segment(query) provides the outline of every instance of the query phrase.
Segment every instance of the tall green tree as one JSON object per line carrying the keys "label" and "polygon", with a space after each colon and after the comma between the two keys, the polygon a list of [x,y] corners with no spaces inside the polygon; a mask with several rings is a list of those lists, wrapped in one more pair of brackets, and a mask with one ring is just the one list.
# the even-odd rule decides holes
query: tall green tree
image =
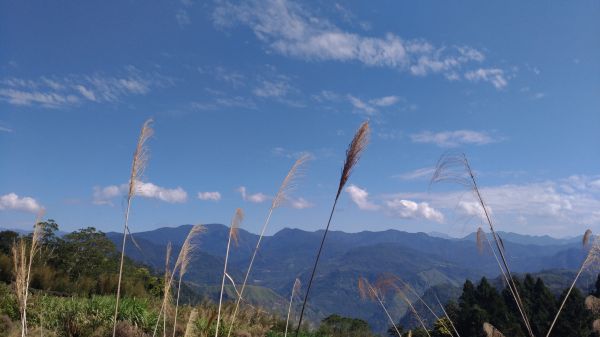
{"label": "tall green tree", "polygon": [[[593,317],[591,312],[585,308],[584,299],[583,294],[576,288],[573,289],[565,304],[564,308],[552,332],[551,337],[561,337],[565,336],[574,337],[589,337],[592,332]],[[561,302],[566,294],[567,290],[564,290],[561,296]]]}

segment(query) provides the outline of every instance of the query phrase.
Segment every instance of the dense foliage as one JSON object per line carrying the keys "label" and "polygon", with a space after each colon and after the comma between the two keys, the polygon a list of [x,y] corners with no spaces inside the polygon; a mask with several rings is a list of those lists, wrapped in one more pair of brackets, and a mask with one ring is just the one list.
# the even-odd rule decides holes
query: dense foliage
{"label": "dense foliage", "polygon": [[[31,288],[57,294],[68,295],[76,294],[81,296],[102,295],[114,294],[117,286],[117,266],[119,253],[114,244],[108,239],[104,233],[91,227],[72,232],[61,237],[57,235],[58,225],[53,219],[41,223],[43,230],[41,252],[34,262],[32,271]],[[128,260],[126,264],[123,286],[123,292],[125,296],[138,297],[146,297],[152,295],[159,295],[162,290],[161,278],[154,276],[148,268],[137,265]],[[10,283],[13,277],[12,272],[13,265],[10,254],[10,247],[19,237],[18,233],[3,230],[0,234],[0,282]]]}
{"label": "dense foliage", "polygon": [[[486,278],[482,278],[477,285],[468,280],[464,284],[462,293],[457,302],[451,302],[445,306],[447,312],[461,336],[478,337],[486,337],[482,327],[485,322],[490,323],[506,336],[521,337],[526,337],[528,334],[514,301],[507,288],[498,291]],[[556,296],[549,290],[540,278],[534,279],[531,275],[526,275],[522,282],[517,280],[517,288],[521,296],[535,336],[545,336],[552,321],[566,293]],[[570,295],[551,335],[553,337],[569,336],[574,337],[597,337],[597,333],[592,331],[594,316],[585,306],[585,296],[575,287]],[[438,320],[430,333],[432,337],[444,336],[442,324]],[[596,287],[591,295],[600,295],[600,275]],[[426,336],[425,332],[421,329],[414,330],[412,336]],[[395,335],[394,330],[390,329],[390,335]]]}

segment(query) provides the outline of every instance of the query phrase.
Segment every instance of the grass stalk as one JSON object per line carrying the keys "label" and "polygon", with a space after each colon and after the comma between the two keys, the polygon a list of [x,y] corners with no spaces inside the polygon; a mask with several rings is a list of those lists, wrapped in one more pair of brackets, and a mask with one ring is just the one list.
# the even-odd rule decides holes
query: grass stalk
{"label": "grass stalk", "polygon": [[290,300],[289,302],[287,316],[285,328],[284,337],[287,337],[288,328],[291,314],[292,305],[294,298],[298,296],[301,287],[301,283],[299,279],[297,278],[296,278],[292,288],[292,291],[290,296]]}
{"label": "grass stalk", "polygon": [[[593,262],[598,260],[600,256],[600,241],[596,237],[585,259],[579,269],[564,298],[548,330],[546,337],[549,337],[569,297],[576,283],[583,272]],[[588,228],[583,238],[583,246],[586,246],[591,236],[591,232]]]}
{"label": "grass stalk", "polygon": [[[193,241],[197,236],[205,231],[205,227],[201,225],[194,225],[188,234],[181,249],[177,259],[175,269],[178,269],[178,288],[176,298],[175,313],[173,327],[173,333],[172,337],[175,337],[178,315],[178,309],[182,280],[187,271],[194,254],[198,247],[198,243],[194,243]],[[175,273],[175,270],[172,272]]]}
{"label": "grass stalk", "polygon": [[[229,256],[230,248],[232,241],[237,245],[238,241],[238,230],[244,216],[242,208],[237,208],[234,216],[231,222],[229,232],[227,245],[226,250],[223,274],[218,307],[217,320],[215,332],[215,337],[218,336],[221,318],[221,313],[223,297],[225,282],[226,277],[228,276],[227,272],[228,260]],[[237,294],[237,288],[236,291]]]}
{"label": "grass stalk", "polygon": [[377,289],[370,284],[365,278],[359,277],[358,282],[358,287],[360,295],[362,299],[376,300],[380,305],[384,311],[397,334],[398,337],[402,336],[398,328],[386,307],[383,301],[383,294],[379,294],[383,292],[381,289]]}
{"label": "grass stalk", "polygon": [[403,284],[404,288],[408,289],[428,310],[435,318],[435,319],[439,321],[446,330],[449,331],[451,336],[453,336],[452,330],[449,329],[444,322],[435,312],[424,300],[416,291],[411,285],[399,278],[397,279]]}
{"label": "grass stalk", "polygon": [[198,316],[198,310],[196,308],[192,309],[192,310],[188,319],[188,322],[186,326],[184,337],[192,337],[194,333],[194,328],[195,330],[194,324]]}
{"label": "grass stalk", "polygon": [[126,241],[129,230],[128,224],[132,200],[136,193],[138,180],[142,175],[145,169],[148,159],[148,150],[146,146],[146,142],[151,136],[153,132],[151,125],[153,119],[148,119],[143,125],[141,130],[133,157],[128,190],[124,222],[123,237],[120,260],[118,281],[113,324],[113,332],[112,336],[115,337],[116,333],[117,322],[122,279],[125,254]]}
{"label": "grass stalk", "polygon": [[[433,183],[447,180],[459,183],[470,188],[482,210],[483,216],[489,227],[501,262],[500,269],[503,274],[523,320],[525,326],[530,337],[535,337],[533,332],[521,298],[508,264],[503,243],[496,231],[487,206],[484,201],[479,188],[473,171],[469,163],[467,158],[463,153],[457,156],[447,155],[442,156],[438,162],[431,181]],[[458,167],[459,172],[452,171]]]}
{"label": "grass stalk", "polygon": [[436,300],[444,314],[446,319],[448,320],[453,330],[457,337],[460,337],[460,335],[457,330],[452,320],[449,316],[444,307],[437,296],[436,294],[435,296]]}
{"label": "grass stalk", "polygon": [[254,250],[247,270],[239,293],[240,293],[236,301],[227,336],[230,337],[232,332],[239,309],[251,270],[258,251],[274,210],[283,204],[287,198],[288,194],[295,186],[295,182],[297,178],[302,172],[303,166],[309,158],[306,154],[297,159],[283,181],[276,195],[273,200],[266,219],[262,227],[256,246]]}
{"label": "grass stalk", "polygon": [[298,337],[306,306],[316,271],[323,248],[330,226],[331,222],[339,197],[353,170],[353,169],[358,162],[362,154],[368,143],[369,129],[369,124],[368,121],[363,122],[355,134],[346,152],[346,156],[342,170],[337,192],[332,207],[327,224],[320,243],[305,294],[299,319],[295,333],[295,337]]}

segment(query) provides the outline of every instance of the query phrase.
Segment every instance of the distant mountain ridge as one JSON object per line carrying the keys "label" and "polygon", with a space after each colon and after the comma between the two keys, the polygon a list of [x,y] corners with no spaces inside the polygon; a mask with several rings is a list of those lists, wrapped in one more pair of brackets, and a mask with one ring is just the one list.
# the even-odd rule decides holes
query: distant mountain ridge
{"label": "distant mountain ridge", "polygon": [[[540,235],[542,236],[518,234],[510,232],[499,231],[497,232],[504,241],[509,241],[515,243],[523,244],[542,245],[563,245],[574,244],[582,241],[583,235],[573,237],[559,238],[555,238],[548,235]],[[476,233],[471,233],[462,239],[467,240],[476,241]]]}
{"label": "distant mountain ridge", "polygon": [[[378,232],[366,231],[355,233],[333,231],[329,233],[309,302],[309,317],[315,320],[332,313],[366,319],[376,330],[384,331],[388,323],[379,312],[380,308],[374,303],[361,301],[358,295],[357,279],[362,276],[374,281],[381,273],[391,273],[400,277],[413,286],[418,292],[432,298],[434,294],[445,300],[456,297],[466,278],[475,281],[484,276],[494,280],[499,274],[497,263],[488,249],[479,255],[476,246],[474,233],[458,239],[438,234],[412,233],[392,229]],[[279,312],[283,311],[295,277],[306,283],[323,231],[310,232],[298,229],[285,228],[263,239],[249,283],[247,299],[254,304]],[[560,289],[583,260],[586,253],[581,244],[581,238],[558,239],[547,236],[532,236],[499,232],[504,241],[511,269],[516,273],[538,273],[550,281],[555,289]],[[229,228],[220,224],[209,224],[198,240],[199,250],[188,269],[186,281],[197,295],[196,301],[216,298],[220,283]],[[163,268],[167,243],[172,242],[174,255],[178,252],[193,225],[183,225],[176,227],[164,227],[153,230],[133,233],[133,237],[142,250],[136,248],[131,239],[127,246],[126,255],[159,271]],[[250,258],[259,236],[240,228],[240,244],[231,251],[229,273],[240,286]],[[406,314],[406,305],[398,298],[390,298],[388,304],[391,314],[399,319]],[[122,233],[108,232],[107,237],[120,247]],[[227,298],[232,298],[234,292],[229,288]]]}
{"label": "distant mountain ridge", "polygon": [[[367,319],[375,329],[383,329],[388,325],[383,316],[377,314],[379,309],[374,303],[362,302],[358,296],[357,277],[362,276],[373,280],[382,273],[392,273],[401,277],[420,293],[426,293],[430,288],[437,289],[441,298],[451,298],[457,294],[465,279],[477,280],[481,277],[496,278],[499,274],[497,263],[489,250],[479,254],[472,234],[462,238],[442,238],[422,233],[411,233],[395,230],[377,232],[369,231],[350,233],[330,231],[318,271],[309,303],[313,318],[319,318],[334,312],[339,314]],[[322,233],[286,228],[270,236],[264,236],[249,283],[254,286],[251,297],[256,305],[268,305],[267,298],[277,302],[276,309],[281,308],[281,301],[287,298],[296,276],[306,283]],[[500,232],[507,250],[509,262],[514,273],[538,272],[550,270],[574,270],[579,266],[587,252],[581,248],[580,238],[559,239],[543,236],[539,237]],[[187,278],[201,298],[214,298],[214,286],[220,282],[229,227],[219,224],[209,224],[199,240],[200,253],[192,263]],[[130,243],[125,253],[130,257],[148,264],[158,269],[163,268],[166,243],[171,241],[177,253],[192,226],[185,225],[177,227],[167,227],[132,234],[142,248],[142,254]],[[257,235],[241,229],[239,233],[240,245],[231,252],[229,269],[236,282],[241,283],[250,257],[258,239]],[[408,308],[398,299],[392,299],[389,303],[391,313],[400,319]],[[120,242],[122,234],[111,232],[107,236],[116,243]],[[555,277],[558,288],[564,277]],[[544,275],[553,275],[552,271]]]}

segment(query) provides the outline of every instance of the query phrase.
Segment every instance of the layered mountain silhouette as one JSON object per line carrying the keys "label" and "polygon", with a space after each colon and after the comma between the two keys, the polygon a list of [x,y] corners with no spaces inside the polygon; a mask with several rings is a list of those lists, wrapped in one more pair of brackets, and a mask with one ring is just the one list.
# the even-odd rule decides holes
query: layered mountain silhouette
{"label": "layered mountain silhouette", "polygon": [[[499,271],[497,263],[488,247],[479,253],[476,246],[474,234],[458,239],[392,230],[377,232],[366,231],[357,233],[334,231],[329,233],[309,302],[311,319],[316,320],[332,313],[366,319],[377,330],[382,331],[389,325],[378,304],[362,301],[357,290],[357,278],[362,276],[372,280],[385,273],[400,277],[429,300],[437,296],[444,301],[455,298],[466,279],[477,280],[483,276],[493,279],[498,277]],[[306,283],[323,231],[312,232],[296,229],[285,229],[264,238],[252,272],[246,301],[281,313],[285,308],[295,277]],[[501,233],[512,270],[516,273],[537,273],[553,282],[558,290],[568,282],[571,271],[578,268],[587,253],[582,247],[580,238],[558,239],[547,236],[530,236],[511,233]],[[222,272],[228,229],[225,225],[211,224],[198,240],[199,250],[189,269],[186,280],[197,296],[194,300],[217,299]],[[177,227],[165,227],[150,231],[134,233],[133,237],[140,249],[132,243],[128,244],[125,254],[158,270],[163,269],[167,242],[172,242],[175,254],[179,250],[192,226],[184,225]],[[240,229],[240,244],[231,252],[229,270],[238,285],[242,282],[250,258],[259,236]],[[387,299],[391,313],[400,320],[406,313],[407,306],[399,297]],[[122,234],[111,232],[107,236],[117,244],[122,238]],[[233,299],[235,295],[231,286],[227,292],[228,299]]]}

